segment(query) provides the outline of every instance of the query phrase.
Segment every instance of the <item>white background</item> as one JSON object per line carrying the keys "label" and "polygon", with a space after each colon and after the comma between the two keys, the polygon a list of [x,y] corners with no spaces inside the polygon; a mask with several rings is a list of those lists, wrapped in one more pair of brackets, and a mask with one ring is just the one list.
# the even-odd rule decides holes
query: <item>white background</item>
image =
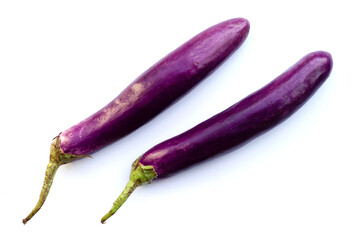
{"label": "white background", "polygon": [[[0,102],[1,106],[0,231],[0,239],[100,239],[349,239],[360,239],[360,221],[359,92],[360,16],[357,1],[239,1],[123,1],[5,1],[0,2]],[[51,139],[59,133],[98,110],[114,98],[131,82],[155,62],[196,34],[217,23],[235,17],[244,17],[250,21],[251,27],[247,41],[219,69],[190,92],[143,127],[93,155],[94,159],[85,159],[60,167],[47,200],[35,217],[24,226],[21,221],[33,208],[38,199],[48,158]],[[327,81],[311,99],[287,121],[243,146],[188,169],[166,179],[138,188],[118,212],[103,226],[100,221],[127,182],[131,164],[138,156],[154,145],[186,130],[233,104],[270,81],[308,53],[317,50],[325,50],[332,54],[334,61],[333,72]]]}

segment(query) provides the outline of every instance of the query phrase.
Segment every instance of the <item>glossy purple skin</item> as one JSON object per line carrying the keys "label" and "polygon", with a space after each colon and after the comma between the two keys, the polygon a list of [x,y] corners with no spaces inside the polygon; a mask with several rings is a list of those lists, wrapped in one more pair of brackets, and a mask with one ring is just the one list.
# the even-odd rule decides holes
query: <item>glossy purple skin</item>
{"label": "glossy purple skin", "polygon": [[191,129],[175,137],[161,143],[149,150],[140,158],[139,162],[144,165],[150,165],[154,167],[159,179],[160,178],[220,153],[244,142],[264,131],[272,127],[292,114],[317,90],[330,74],[332,67],[332,59],[330,54],[326,52],[315,52],[307,55],[285,72],[267,85],[224,111],[203,122]]}
{"label": "glossy purple skin", "polygon": [[238,18],[226,21],[213,26],[194,37],[158,62],[140,76],[111,102],[105,107],[83,121],[60,134],[61,148],[65,153],[69,153],[77,155],[84,155],[89,154],[102,147],[120,138],[138,128],[156,115],[197,84],[224,61],[227,57],[239,47],[247,37],[250,28],[249,23],[246,19]]}

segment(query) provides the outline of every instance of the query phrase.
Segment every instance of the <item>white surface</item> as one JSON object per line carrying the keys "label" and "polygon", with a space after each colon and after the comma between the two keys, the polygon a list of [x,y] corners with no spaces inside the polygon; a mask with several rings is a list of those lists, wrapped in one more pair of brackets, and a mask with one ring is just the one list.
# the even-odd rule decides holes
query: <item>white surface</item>
{"label": "white surface", "polygon": [[[83,239],[91,237],[106,239],[306,239],[360,239],[360,212],[359,109],[359,16],[357,1],[193,1],[70,1],[0,1],[0,99],[1,109],[0,140],[2,165],[0,169],[0,239]],[[220,68],[188,94],[147,124],[114,144],[93,155],[94,159],[82,160],[60,167],[48,198],[40,212],[24,227],[21,221],[33,208],[38,199],[47,163],[51,138],[96,111],[111,100],[134,79],[159,59],[196,34],[210,26],[233,17],[244,17],[250,21],[251,27],[248,38],[241,48]],[[127,182],[132,161],[154,145],[184,131],[233,104],[270,81],[306,54],[317,50],[326,50],[332,54],[334,61],[333,72],[327,81],[306,105],[285,122],[242,147],[191,168],[171,177],[137,189],[119,211],[103,226],[99,220],[108,210]]]}

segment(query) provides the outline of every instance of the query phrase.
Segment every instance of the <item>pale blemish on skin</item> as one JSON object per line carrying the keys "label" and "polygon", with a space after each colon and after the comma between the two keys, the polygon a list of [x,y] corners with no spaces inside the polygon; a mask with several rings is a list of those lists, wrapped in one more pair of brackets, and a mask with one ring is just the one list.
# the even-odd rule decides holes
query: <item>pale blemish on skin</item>
{"label": "pale blemish on skin", "polygon": [[120,98],[116,99],[111,105],[107,107],[102,110],[102,114],[96,119],[99,123],[99,125],[102,125],[108,122],[110,118],[125,110],[127,106],[131,105],[132,102],[136,101],[143,92],[144,90],[144,85],[141,83],[134,83],[128,90],[126,101]]}
{"label": "pale blemish on skin", "polygon": [[136,97],[142,93],[144,89],[144,88],[143,84],[139,83],[136,83],[132,85],[131,89]]}

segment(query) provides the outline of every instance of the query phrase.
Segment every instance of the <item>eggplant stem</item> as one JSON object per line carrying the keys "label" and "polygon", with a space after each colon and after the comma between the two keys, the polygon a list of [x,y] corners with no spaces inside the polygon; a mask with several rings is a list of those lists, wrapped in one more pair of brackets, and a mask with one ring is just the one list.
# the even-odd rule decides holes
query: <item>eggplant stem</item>
{"label": "eggplant stem", "polygon": [[123,191],[113,204],[113,206],[108,213],[103,216],[100,222],[104,224],[106,220],[112,216],[123,204],[136,188],[140,185],[140,181],[135,181],[129,180],[124,190]]}
{"label": "eggplant stem", "polygon": [[50,160],[47,166],[47,168],[45,173],[45,177],[40,195],[39,199],[35,207],[26,218],[21,221],[25,224],[40,210],[46,199],[50,190],[55,175],[58,168],[62,165],[73,161],[73,160],[85,157],[91,157],[87,155],[75,155],[63,152],[60,146],[60,139],[59,135],[53,139],[50,149]]}
{"label": "eggplant stem", "polygon": [[35,207],[26,218],[22,220],[23,224],[26,224],[40,209],[44,203],[50,190],[55,174],[60,165],[58,163],[49,161],[45,175],[45,179],[43,185],[38,202]]}
{"label": "eggplant stem", "polygon": [[105,221],[113,215],[123,204],[132,193],[137,187],[146,184],[151,183],[151,181],[157,177],[157,174],[154,167],[150,165],[148,166],[142,165],[139,161],[141,157],[141,156],[133,163],[132,168],[130,175],[130,178],[124,190],[123,191],[113,204],[112,208],[110,209],[108,213],[103,216],[101,220],[101,223],[105,223]]}

